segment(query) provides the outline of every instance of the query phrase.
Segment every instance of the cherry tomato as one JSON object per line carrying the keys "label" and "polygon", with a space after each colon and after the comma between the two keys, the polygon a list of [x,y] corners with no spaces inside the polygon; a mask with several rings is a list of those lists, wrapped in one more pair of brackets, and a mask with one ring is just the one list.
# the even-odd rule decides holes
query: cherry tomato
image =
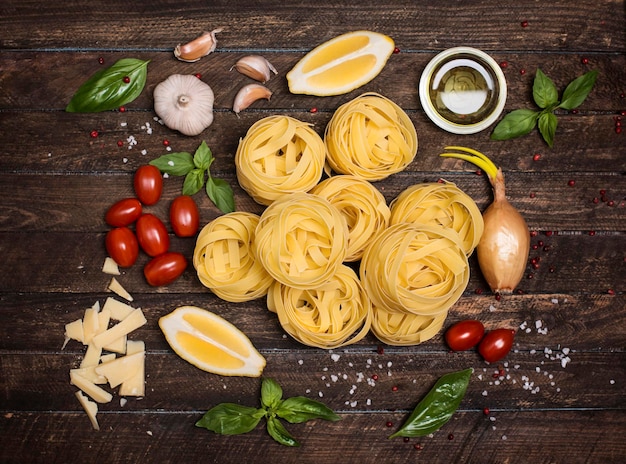
{"label": "cherry tomato", "polygon": [[163,181],[161,173],[159,169],[152,165],[144,165],[137,169],[135,173],[133,182],[136,195],[143,205],[153,205],[160,199],[163,185]]}
{"label": "cherry tomato", "polygon": [[195,235],[199,227],[199,212],[196,204],[192,197],[185,195],[180,195],[171,202],[169,213],[170,223],[175,234],[180,237],[190,237]]}
{"label": "cherry tomato", "polygon": [[132,266],[138,258],[139,249],[137,239],[133,232],[128,227],[120,227],[110,230],[107,234],[105,240],[105,245],[109,255],[119,266],[124,268]]}
{"label": "cherry tomato", "polygon": [[163,254],[169,249],[170,239],[165,225],[158,217],[148,213],[140,216],[136,223],[136,232],[139,245],[144,252],[150,256],[154,257]]}
{"label": "cherry tomato", "polygon": [[174,281],[183,273],[187,266],[187,260],[183,254],[176,252],[167,252],[150,260],[144,267],[144,275],[148,283],[152,286],[161,286],[166,285]]}
{"label": "cherry tomato", "polygon": [[483,337],[485,329],[482,323],[477,320],[463,320],[452,325],[445,333],[445,340],[450,348],[455,351],[463,351],[471,349],[479,343]]}
{"label": "cherry tomato", "polygon": [[478,346],[478,350],[480,354],[486,361],[491,363],[496,362],[504,358],[508,354],[512,347],[514,339],[515,331],[510,329],[506,329],[502,328],[489,331],[483,338]]}
{"label": "cherry tomato", "polygon": [[138,219],[142,212],[142,206],[140,201],[135,198],[126,198],[114,203],[108,210],[105,215],[105,222],[110,225],[116,227],[121,227],[130,225]]}

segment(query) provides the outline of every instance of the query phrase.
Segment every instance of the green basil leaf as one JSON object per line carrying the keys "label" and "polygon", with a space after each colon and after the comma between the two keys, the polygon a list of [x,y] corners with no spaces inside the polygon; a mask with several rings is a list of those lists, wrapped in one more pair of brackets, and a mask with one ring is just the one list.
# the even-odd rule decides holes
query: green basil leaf
{"label": "green basil leaf", "polygon": [[322,419],[332,421],[337,421],[342,419],[323,403],[304,397],[292,397],[283,401],[275,414],[291,423],[300,423],[315,419]]}
{"label": "green basil leaf", "polygon": [[541,114],[538,120],[538,127],[541,134],[543,138],[549,146],[552,149],[558,121],[556,115],[551,112],[546,112]]}
{"label": "green basil leaf", "polygon": [[208,170],[214,159],[212,153],[210,149],[207,145],[205,141],[203,141],[194,154],[193,161],[196,167],[203,170]]}
{"label": "green basil leaf", "polygon": [[265,414],[265,410],[240,405],[232,403],[222,403],[207,411],[201,419],[196,422],[196,426],[224,435],[233,435],[246,433],[251,431],[256,427],[260,420]]}
{"label": "green basil leaf", "polygon": [[221,179],[209,177],[206,186],[206,190],[207,194],[221,212],[228,213],[235,211],[235,203],[233,190],[227,182]]}
{"label": "green basil leaf", "polygon": [[273,416],[269,416],[267,422],[267,428],[268,432],[273,439],[279,443],[286,446],[297,447],[301,445],[296,441],[286,429],[280,421],[279,419]]}
{"label": "green basil leaf", "polygon": [[491,139],[496,140],[507,140],[528,134],[536,127],[537,119],[540,113],[536,111],[524,109],[519,109],[508,113],[495,127],[491,135]]}
{"label": "green basil leaf", "polygon": [[191,171],[193,170],[195,166],[191,154],[186,152],[178,152],[164,155],[149,162],[149,164],[156,166],[160,171],[170,175],[179,176],[187,175]]}
{"label": "green basil leaf", "polygon": [[538,69],[534,80],[533,89],[533,99],[538,106],[543,109],[547,108],[558,103],[558,91],[554,82],[541,71],[541,69]]}
{"label": "green basil leaf", "polygon": [[[83,83],[74,95],[65,110],[69,112],[85,113],[92,112],[99,112],[116,109],[134,100],[141,94],[146,82],[148,61],[128,58],[118,61],[110,67],[99,71],[92,75],[87,81]],[[128,82],[124,82],[126,76],[130,78]]]}
{"label": "green basil leaf", "polygon": [[182,194],[191,196],[198,192],[202,187],[204,183],[205,171],[200,169],[195,168],[190,171],[185,177],[183,185]]}
{"label": "green basil leaf", "polygon": [[282,398],[283,392],[282,388],[275,380],[268,378],[263,380],[261,387],[261,400],[262,406],[268,409],[275,409],[280,403]]}
{"label": "green basil leaf", "polygon": [[586,73],[570,82],[563,93],[562,101],[559,106],[562,109],[570,110],[579,106],[588,96],[596,82],[598,71],[594,70]]}
{"label": "green basil leaf", "polygon": [[418,404],[400,429],[388,438],[393,438],[398,436],[407,437],[425,436],[436,431],[447,422],[458,408],[465,394],[473,369],[465,370],[446,374],[440,378],[429,392]]}

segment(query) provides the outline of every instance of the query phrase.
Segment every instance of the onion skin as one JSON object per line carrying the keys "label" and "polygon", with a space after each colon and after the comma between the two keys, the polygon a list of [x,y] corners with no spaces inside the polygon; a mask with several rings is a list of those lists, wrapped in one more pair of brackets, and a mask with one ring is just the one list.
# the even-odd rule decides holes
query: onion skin
{"label": "onion skin", "polygon": [[530,233],[526,222],[519,212],[512,206],[506,198],[505,192],[504,175],[499,168],[494,179],[490,178],[494,194],[494,202],[483,212],[484,226],[484,231],[477,248],[477,256],[481,271],[489,286],[494,293],[511,294],[523,277],[527,262],[530,248]]}

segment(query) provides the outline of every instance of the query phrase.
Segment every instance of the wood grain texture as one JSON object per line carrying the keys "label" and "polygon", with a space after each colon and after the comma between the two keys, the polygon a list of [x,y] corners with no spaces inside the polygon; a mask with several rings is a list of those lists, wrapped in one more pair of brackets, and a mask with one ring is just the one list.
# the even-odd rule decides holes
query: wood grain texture
{"label": "wood grain texture", "polygon": [[[619,132],[626,109],[626,14],[623,1],[460,1],[328,2],[154,0],[150,2],[95,1],[84,4],[64,1],[5,0],[0,7],[0,295],[0,463],[142,462],[274,462],[303,464],[340,461],[347,463],[621,463],[626,455],[624,389],[626,377],[626,134]],[[83,316],[85,308],[114,296],[107,288],[111,277],[102,273],[106,209],[117,199],[133,196],[132,175],[138,167],[170,150],[193,152],[204,139],[216,155],[210,172],[233,185],[237,209],[261,214],[263,210],[237,183],[234,157],[240,139],[254,122],[268,115],[285,114],[309,123],[321,137],[336,108],[364,92],[380,92],[401,106],[418,130],[418,154],[406,170],[375,184],[389,202],[410,185],[444,179],[457,184],[484,210],[492,199],[487,179],[470,164],[437,156],[449,145],[467,145],[488,154],[505,172],[509,199],[525,217],[534,235],[529,258],[539,259],[538,269],[529,265],[516,293],[498,299],[487,289],[475,256],[470,257],[471,283],[450,311],[445,326],[466,318],[480,319],[487,328],[516,328],[514,350],[502,361],[489,366],[475,350],[455,354],[445,345],[443,331],[420,345],[399,348],[381,344],[371,332],[356,344],[330,352],[300,344],[285,334],[264,299],[238,304],[221,301],[200,283],[191,264],[180,279],[166,287],[150,288],[141,272],[147,256],[117,277],[149,320],[130,337],[147,343],[146,397],[121,403],[115,388],[113,402],[100,406],[100,432],[93,431],[69,384],[69,370],[80,363],[86,348],[73,340],[62,350],[65,324]],[[576,111],[557,111],[558,125],[553,149],[548,148],[537,132],[501,143],[490,140],[490,130],[462,137],[438,129],[425,115],[416,88],[423,68],[440,51],[460,44],[485,50],[503,67],[509,92],[504,112],[533,107],[532,84],[539,68],[562,90],[572,79],[595,68],[600,73],[592,93]],[[262,425],[247,435],[224,437],[193,426],[206,410],[222,401],[257,406],[261,379],[222,377],[200,371],[174,354],[159,329],[158,319],[181,305],[198,305],[223,316],[246,333],[268,362],[263,375],[279,380],[286,396],[302,395],[323,401],[341,415],[340,423],[312,422],[287,426],[303,446],[294,450],[274,443]],[[399,49],[373,81],[343,96],[319,97],[290,94],[285,75],[310,49],[335,36],[359,28],[391,35]],[[153,109],[153,87],[173,73],[198,74],[215,90],[215,123],[198,137],[185,137],[160,124]],[[146,88],[125,110],[93,114],[69,114],[63,110],[80,84],[95,72],[127,56],[150,60]],[[442,374],[468,367],[475,368],[467,393],[452,420],[432,436],[407,441],[387,439]],[[251,53],[263,54],[280,72],[266,84],[274,94],[236,116],[230,108],[238,89],[251,81],[230,68],[239,58]],[[174,59],[174,46],[222,25],[216,52],[191,65]],[[169,202],[181,192],[182,178],[168,178],[161,202],[146,209],[167,221]],[[202,225],[221,215],[205,194],[197,194]],[[195,240],[172,237],[172,248],[191,258]]]}

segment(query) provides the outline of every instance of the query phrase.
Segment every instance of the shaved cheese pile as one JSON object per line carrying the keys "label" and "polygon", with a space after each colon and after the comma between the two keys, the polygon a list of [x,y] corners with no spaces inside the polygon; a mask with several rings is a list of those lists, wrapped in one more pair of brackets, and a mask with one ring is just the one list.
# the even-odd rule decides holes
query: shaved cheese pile
{"label": "shaved cheese pile", "polygon": [[341,174],[351,174],[369,181],[381,180],[392,174],[402,171],[414,158],[417,152],[418,142],[416,130],[408,115],[396,104],[382,95],[375,93],[365,93],[337,109],[326,127],[324,141],[327,151],[327,171],[333,170]]}
{"label": "shaved cheese pile", "polygon": [[301,343],[315,347],[336,348],[354,343],[362,339],[370,330],[372,313],[370,300],[364,291],[355,272],[343,264],[330,280],[316,288],[306,289],[298,289],[284,285],[279,282],[273,284],[268,295],[268,309],[276,313],[284,330]]}
{"label": "shaved cheese pile", "polygon": [[472,254],[482,235],[484,228],[483,217],[475,202],[464,192],[454,184],[446,182],[442,182],[418,184],[410,187],[403,191],[390,203],[391,215],[390,224],[409,222],[424,225],[435,224],[454,230],[459,236],[463,249],[468,256]]}
{"label": "shaved cheese pile", "polygon": [[308,191],[318,183],[322,175],[326,154],[323,140],[308,124],[287,116],[270,116],[258,121],[250,127],[244,138],[240,140],[235,157],[235,162],[239,184],[258,204],[267,205],[283,194]]}
{"label": "shaved cheese pile", "polygon": [[226,301],[237,302],[249,301],[266,295],[269,287],[274,280],[256,258],[252,249],[256,228],[259,222],[259,216],[246,212],[233,212],[217,218],[205,226],[198,235],[193,256],[193,263],[200,281],[215,294]]}
{"label": "shaved cheese pile", "polygon": [[371,240],[379,231],[384,229],[388,226],[390,218],[390,210],[383,195],[369,182],[351,175],[339,175],[325,179],[309,192],[326,199],[339,210],[346,220],[349,232],[347,256],[344,261],[351,262],[358,261],[362,256],[364,250]]}
{"label": "shaved cheese pile", "polygon": [[316,195],[304,193],[293,193],[281,197],[272,203],[262,214],[256,230],[256,237],[253,245],[258,259],[273,278],[285,285],[301,289],[314,288],[326,282],[332,278],[347,256],[348,230],[346,221],[339,211],[327,200]]}
{"label": "shaved cheese pile", "polygon": [[[384,311],[374,317],[373,330],[380,339],[390,344],[398,344],[408,331],[418,334],[420,341],[425,341],[427,335],[434,336],[437,331],[428,329],[439,324],[434,319],[446,316],[449,309],[460,297],[469,282],[469,266],[467,258],[454,231],[438,226],[404,223],[391,226],[376,236],[364,253],[360,269],[361,279],[376,311]],[[414,324],[413,330],[409,330],[403,321],[399,324],[399,317],[389,317],[397,313],[414,315],[420,317],[404,318]]]}
{"label": "shaved cheese pile", "polygon": [[127,336],[147,322],[142,310],[108,297],[101,310],[99,301],[86,310],[83,317],[65,325],[65,338],[63,349],[71,339],[88,346],[79,367],[70,370],[70,383],[79,388],[76,397],[85,410],[94,428],[100,430],[96,416],[98,409],[97,403],[109,403],[113,397],[112,393],[99,385],[108,384],[111,389],[119,387],[119,395],[124,396],[133,396],[142,397],[145,393],[145,342],[128,340]]}

